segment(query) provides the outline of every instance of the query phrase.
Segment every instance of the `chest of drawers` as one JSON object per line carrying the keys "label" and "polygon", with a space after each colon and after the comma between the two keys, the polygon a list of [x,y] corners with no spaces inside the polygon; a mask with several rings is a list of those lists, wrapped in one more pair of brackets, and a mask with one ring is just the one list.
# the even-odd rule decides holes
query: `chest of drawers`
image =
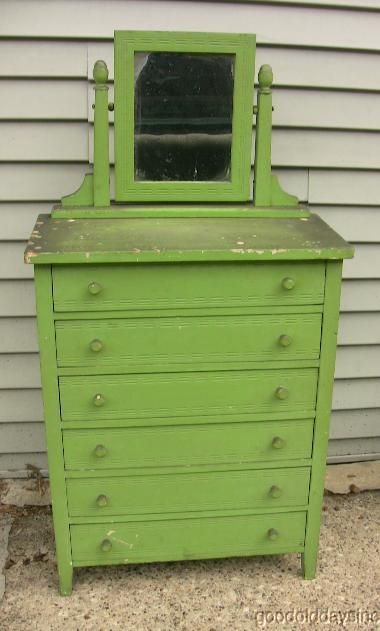
{"label": "chest of drawers", "polygon": [[[352,254],[350,247],[317,217],[273,220],[275,251],[266,236],[270,219],[115,219],[69,220],[40,216],[26,252],[26,260],[35,264],[39,341],[53,510],[61,593],[71,592],[73,567],[262,554],[301,553],[305,578],[315,575],[334,366],[342,259]],[[280,245],[285,234],[281,222],[292,223],[292,247]],[[319,241],[310,247],[309,231],[319,231]]]}

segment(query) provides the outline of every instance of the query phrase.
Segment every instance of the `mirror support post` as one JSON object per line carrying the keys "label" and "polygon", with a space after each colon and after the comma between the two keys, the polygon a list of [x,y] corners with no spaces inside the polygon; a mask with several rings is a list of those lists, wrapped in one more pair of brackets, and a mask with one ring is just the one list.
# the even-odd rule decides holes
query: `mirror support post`
{"label": "mirror support post", "polygon": [[107,84],[108,76],[108,70],[104,61],[99,60],[95,63],[93,71],[95,98],[94,129],[94,162],[93,175],[94,197],[94,206],[99,207],[110,206],[110,193],[109,140],[108,103],[108,88]]}
{"label": "mirror support post", "polygon": [[256,116],[255,153],[254,170],[254,206],[271,206],[271,147],[272,125],[272,93],[271,88],[273,81],[273,73],[270,65],[263,65],[260,69],[258,77],[259,81]]}
{"label": "mirror support post", "polygon": [[290,194],[283,190],[276,175],[272,174],[271,165],[272,131],[272,93],[273,73],[270,65],[263,65],[260,69],[258,78],[259,84],[256,113],[255,155],[254,168],[254,191],[253,198],[255,207],[274,207],[289,206],[293,207],[298,205],[298,198]]}

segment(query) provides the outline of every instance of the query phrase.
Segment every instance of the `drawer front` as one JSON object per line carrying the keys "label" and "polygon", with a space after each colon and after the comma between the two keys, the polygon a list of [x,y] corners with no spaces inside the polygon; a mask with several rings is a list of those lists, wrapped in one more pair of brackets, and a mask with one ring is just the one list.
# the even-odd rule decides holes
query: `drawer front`
{"label": "drawer front", "polygon": [[284,261],[280,263],[236,263],[126,264],[53,266],[53,279],[54,307],[56,311],[83,311],[149,309],[161,309],[277,305],[322,304],[324,293],[325,267],[323,262],[307,262],[297,263]]}
{"label": "drawer front", "polygon": [[68,470],[158,467],[244,463],[259,461],[275,462],[311,457],[313,434],[313,419],[305,420],[277,421],[271,422],[219,423],[204,425],[193,425],[129,428],[85,429],[63,430],[65,466]]}
{"label": "drawer front", "polygon": [[121,477],[67,479],[67,486],[69,514],[73,517],[81,516],[88,517],[92,516],[184,512],[221,510],[264,509],[307,505],[308,500],[310,473],[310,468],[248,470],[146,475]]}
{"label": "drawer front", "polygon": [[193,369],[195,365],[219,363],[228,364],[270,360],[280,360],[315,359],[319,358],[321,325],[321,314],[307,314],[291,315],[282,314],[274,316],[259,315],[251,316],[175,317],[61,321],[56,323],[56,333],[58,365],[64,367],[91,367],[99,370],[106,369],[142,370],[163,369],[180,364],[191,364]]}
{"label": "drawer front", "polygon": [[302,413],[307,418],[314,415],[318,370],[314,369],[283,369],[279,370],[179,373],[66,377],[59,378],[62,419],[67,421],[99,419],[166,419],[172,417],[188,417],[214,415],[228,415],[260,413],[292,415],[297,412]]}
{"label": "drawer front", "polygon": [[225,517],[200,517],[188,519],[175,519],[151,521],[139,521],[124,523],[113,522],[101,524],[91,524],[75,525],[70,526],[73,561],[75,565],[98,565],[116,563],[124,564],[141,562],[162,561],[239,556],[246,556],[258,554],[273,554],[302,551],[304,546],[306,512],[295,512],[278,514]]}

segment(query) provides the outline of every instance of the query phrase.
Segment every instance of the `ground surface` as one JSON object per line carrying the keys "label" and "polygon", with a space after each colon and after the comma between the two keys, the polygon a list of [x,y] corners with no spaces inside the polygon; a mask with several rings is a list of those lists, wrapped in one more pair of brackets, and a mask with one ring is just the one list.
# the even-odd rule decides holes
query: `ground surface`
{"label": "ground surface", "polygon": [[197,631],[249,631],[256,628],[283,629],[289,630],[335,628],[380,630],[380,492],[375,491],[345,496],[327,495],[324,503],[318,577],[313,581],[304,581],[300,574],[299,556],[267,557],[82,569],[75,571],[75,586],[71,597],[63,598],[58,595],[51,517],[49,507],[6,509],[5,515],[11,513],[14,519],[9,538],[8,558],[6,564],[6,592],[0,607],[0,631],[50,630],[59,631],[130,631],[169,631],[173,629]]}

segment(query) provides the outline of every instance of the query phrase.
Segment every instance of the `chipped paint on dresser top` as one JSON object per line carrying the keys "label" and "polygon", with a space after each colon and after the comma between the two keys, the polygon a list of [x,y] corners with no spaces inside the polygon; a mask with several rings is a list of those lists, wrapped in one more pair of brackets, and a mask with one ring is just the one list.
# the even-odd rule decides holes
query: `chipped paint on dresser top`
{"label": "chipped paint on dresser top", "polygon": [[276,260],[335,259],[352,258],[354,249],[349,245],[316,214],[309,216],[294,217],[182,218],[159,217],[99,219],[54,218],[49,215],[39,215],[25,252],[25,262],[35,264],[76,263],[148,262],[238,260]]}

